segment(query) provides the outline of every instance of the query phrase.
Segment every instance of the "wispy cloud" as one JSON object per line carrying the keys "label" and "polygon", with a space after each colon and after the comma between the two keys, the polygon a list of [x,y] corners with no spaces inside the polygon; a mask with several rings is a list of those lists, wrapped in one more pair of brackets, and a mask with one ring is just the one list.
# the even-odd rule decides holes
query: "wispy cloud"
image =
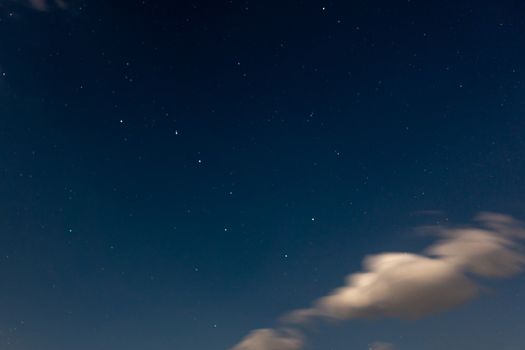
{"label": "wispy cloud", "polygon": [[0,5],[18,4],[19,5],[25,6],[32,9],[43,12],[48,11],[55,9],[65,9],[69,6],[67,0],[4,0],[0,1]]}
{"label": "wispy cloud", "polygon": [[432,227],[440,239],[422,253],[389,252],[365,257],[363,265],[363,271],[349,275],[345,284],[328,295],[319,299],[309,308],[294,311],[282,318],[282,325],[274,330],[267,329],[253,331],[233,350],[292,350],[304,348],[303,328],[314,321],[355,319],[362,318],[418,318],[451,309],[465,303],[480,293],[481,287],[475,277],[490,278],[508,278],[522,271],[525,261],[519,241],[525,238],[525,231],[521,223],[509,216],[492,213],[481,213],[476,217],[474,225],[459,227]]}
{"label": "wispy cloud", "polygon": [[368,350],[395,350],[395,346],[393,344],[384,342],[374,342],[369,346]]}

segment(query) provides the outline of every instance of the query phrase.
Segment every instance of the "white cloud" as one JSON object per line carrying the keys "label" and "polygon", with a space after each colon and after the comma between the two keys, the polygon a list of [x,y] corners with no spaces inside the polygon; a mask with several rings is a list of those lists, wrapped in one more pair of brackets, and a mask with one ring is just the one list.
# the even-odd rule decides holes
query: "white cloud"
{"label": "white cloud", "polygon": [[488,230],[465,228],[467,229],[449,230],[444,232],[445,239],[428,249],[427,253],[437,257],[442,261],[452,266],[459,271],[472,273],[483,277],[494,278],[509,277],[521,271],[525,260],[523,255],[515,249],[515,242],[513,238],[509,237],[504,234]]}
{"label": "white cloud", "polygon": [[414,254],[394,253],[385,253],[366,258],[364,264],[365,272],[350,275],[345,286],[336,290],[330,295],[319,300],[312,310],[312,314],[319,315],[323,317],[340,319],[385,317],[416,318],[451,308],[461,304],[473,297],[477,292],[477,286],[452,265],[444,261]]}
{"label": "white cloud", "polygon": [[288,329],[284,337],[279,330],[259,330],[251,333],[233,350],[286,350],[301,349],[303,342],[298,330],[294,333],[290,333],[290,327],[303,327],[313,320],[340,320],[362,318],[419,318],[456,307],[475,297],[480,292],[480,286],[472,277],[495,278],[511,277],[523,270],[525,259],[517,240],[525,237],[525,231],[519,222],[508,216],[492,213],[482,213],[475,218],[481,227],[474,226],[458,228],[438,228],[439,241],[431,246],[422,254],[415,254],[392,252],[369,256],[364,259],[363,271],[347,276],[345,285],[316,301],[311,308],[293,311],[283,319]]}
{"label": "white cloud", "polygon": [[233,348],[233,350],[296,350],[301,349],[303,345],[302,337],[297,331],[263,329],[259,329],[250,333],[246,338]]}

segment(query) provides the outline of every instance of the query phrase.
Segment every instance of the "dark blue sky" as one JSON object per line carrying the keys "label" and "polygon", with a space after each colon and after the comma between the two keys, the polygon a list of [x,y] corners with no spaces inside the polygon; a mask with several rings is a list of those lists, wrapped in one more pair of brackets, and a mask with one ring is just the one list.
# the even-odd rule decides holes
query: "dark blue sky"
{"label": "dark blue sky", "polygon": [[[64,10],[51,3],[44,12],[17,1],[1,0],[0,5],[0,331],[0,347],[7,350],[228,349],[252,329],[271,326],[282,313],[302,307],[341,284],[346,274],[360,268],[363,255],[391,250],[418,251],[430,242],[412,231],[417,225],[450,222],[463,223],[483,209],[525,218],[525,85],[525,4],[521,1],[130,1],[70,1]],[[365,349],[372,340],[390,341],[402,349],[520,350],[525,342],[524,277],[496,284],[494,295],[482,297],[459,309],[418,321],[352,321],[314,333],[311,346],[315,349]],[[438,216],[417,215],[424,210],[442,210]]]}

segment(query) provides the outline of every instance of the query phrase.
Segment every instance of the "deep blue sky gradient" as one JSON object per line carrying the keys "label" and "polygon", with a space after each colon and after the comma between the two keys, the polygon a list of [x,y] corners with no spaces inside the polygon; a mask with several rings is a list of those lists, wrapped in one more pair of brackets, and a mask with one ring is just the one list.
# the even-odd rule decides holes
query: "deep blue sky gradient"
{"label": "deep blue sky gradient", "polygon": [[[421,224],[466,222],[479,210],[493,210],[525,218],[525,105],[523,80],[525,56],[525,3],[518,1],[136,1],[73,1],[66,10],[39,12],[6,0],[0,3],[0,333],[0,347],[7,350],[228,349],[251,329],[271,326],[282,313],[308,304],[341,284],[345,275],[358,269],[363,255],[390,250],[418,251],[430,241],[411,230]],[[494,292],[460,309],[422,321],[357,321],[314,332],[312,349],[364,349],[374,340],[392,341],[401,349],[520,350],[523,346],[525,278],[494,284]],[[420,216],[421,210],[442,210],[438,216]]]}

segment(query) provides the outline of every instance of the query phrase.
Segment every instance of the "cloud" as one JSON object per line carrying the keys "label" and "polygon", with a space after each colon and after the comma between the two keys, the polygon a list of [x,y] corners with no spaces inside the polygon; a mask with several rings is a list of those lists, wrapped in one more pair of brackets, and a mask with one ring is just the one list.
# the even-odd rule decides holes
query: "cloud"
{"label": "cloud", "polygon": [[439,260],[451,266],[458,271],[469,272],[482,277],[493,278],[498,278],[509,277],[516,274],[521,271],[525,262],[524,256],[518,251],[514,249],[515,241],[511,237],[507,237],[503,234],[496,234],[492,231],[477,229],[461,229],[444,233],[449,237],[428,249],[428,255],[437,256]]}
{"label": "cloud", "polygon": [[[522,271],[525,264],[525,259],[518,241],[525,238],[525,231],[521,223],[508,216],[492,213],[481,213],[474,219],[478,225],[455,228],[433,227],[440,239],[421,254],[415,254],[399,252],[390,252],[365,257],[363,264],[363,271],[349,275],[344,286],[317,300],[310,308],[293,311],[282,319],[288,330],[295,327],[295,332],[287,331],[287,336],[283,339],[278,330],[263,330],[253,332],[243,340],[244,347],[235,347],[234,350],[277,350],[300,349],[303,344],[300,329],[314,321],[357,319],[366,318],[401,318],[415,319],[454,308],[465,303],[480,293],[481,287],[476,278],[508,278]],[[273,344],[274,347],[261,347],[261,344]],[[292,342],[297,347],[285,347]],[[265,339],[268,343],[263,343],[260,339]]]}
{"label": "cloud", "polygon": [[66,0],[9,0],[0,1],[0,4],[5,3],[12,3],[17,4],[31,8],[35,10],[44,12],[49,11],[55,9],[66,9],[68,4]]}
{"label": "cloud", "polygon": [[250,333],[246,338],[233,348],[233,350],[296,350],[301,349],[303,345],[302,337],[298,332],[286,330],[283,331],[267,329],[260,329]]}
{"label": "cloud", "polygon": [[399,253],[386,253],[366,258],[364,262],[365,272],[353,274],[348,277],[346,285],[336,290],[330,295],[319,300],[311,311],[311,315],[317,315],[323,317],[341,319],[386,317],[417,318],[454,307],[467,301],[477,293],[477,286],[453,266],[441,260],[413,254]]}
{"label": "cloud", "polygon": [[395,346],[393,344],[384,342],[374,342],[369,346],[368,350],[395,350]]}
{"label": "cloud", "polygon": [[40,11],[46,11],[48,8],[48,4],[47,0],[29,0],[29,5],[33,8]]}

